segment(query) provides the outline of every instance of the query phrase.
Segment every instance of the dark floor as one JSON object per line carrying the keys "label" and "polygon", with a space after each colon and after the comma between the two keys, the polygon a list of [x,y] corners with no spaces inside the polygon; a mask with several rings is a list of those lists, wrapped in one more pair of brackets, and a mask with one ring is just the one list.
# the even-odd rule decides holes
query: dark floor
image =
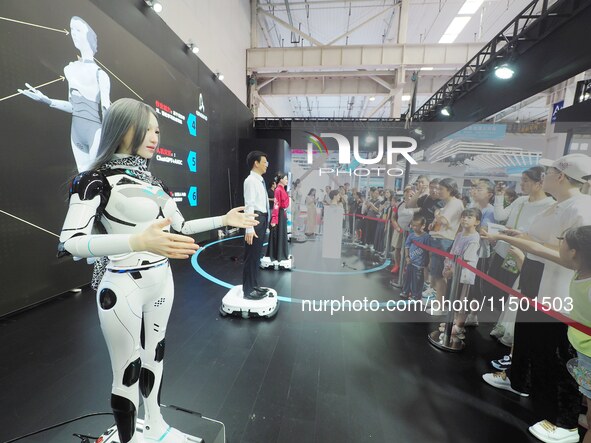
{"label": "dark floor", "polygon": [[[174,263],[176,298],[168,330],[162,403],[179,405],[224,422],[229,443],[434,442],[537,442],[526,429],[537,420],[531,412],[531,401],[490,387],[483,382],[480,374],[491,371],[489,361],[506,353],[508,349],[489,338],[490,325],[483,324],[467,333],[465,350],[460,353],[445,353],[431,346],[425,336],[435,328],[424,313],[421,321],[406,322],[400,312],[393,322],[369,317],[359,321],[340,322],[326,317],[302,316],[299,303],[283,303],[277,317],[271,320],[220,318],[218,308],[226,289],[198,276],[189,261]],[[0,441],[4,442],[22,434],[90,412],[108,411],[111,377],[106,346],[101,335],[92,292],[86,289],[82,294],[65,296],[0,323]],[[242,267],[240,241],[232,241],[208,247],[199,257],[199,263],[211,274],[233,284],[239,283]],[[358,283],[332,277],[334,292],[324,290],[309,296],[316,299],[340,296],[344,286],[384,300],[384,296],[397,298],[387,284],[390,275],[387,269],[358,276]],[[76,442],[69,429],[97,436],[113,421],[109,416],[82,421],[61,431],[21,440],[25,442]],[[276,272],[262,271],[262,280],[283,295],[303,279],[322,279],[320,274],[311,277],[304,272]],[[331,265],[335,272],[372,267],[370,252],[346,249],[343,262]],[[322,268],[307,259],[297,263],[299,271]],[[315,245],[293,245],[300,252]]]}

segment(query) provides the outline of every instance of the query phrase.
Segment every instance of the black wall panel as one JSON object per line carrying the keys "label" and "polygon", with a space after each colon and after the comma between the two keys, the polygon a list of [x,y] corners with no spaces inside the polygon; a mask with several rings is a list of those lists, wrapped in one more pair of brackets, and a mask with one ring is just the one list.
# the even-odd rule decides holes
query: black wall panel
{"label": "black wall panel", "polygon": [[[237,151],[239,138],[250,137],[252,114],[207,67],[185,48],[184,44],[142,0],[4,0],[1,7],[0,32],[0,123],[4,137],[4,157],[0,165],[0,302],[0,316],[37,303],[75,287],[88,283],[92,268],[83,261],[57,260],[55,254],[58,240],[53,234],[59,234],[67,209],[67,183],[78,172],[70,140],[72,116],[18,93],[28,82],[49,97],[67,102],[75,86],[70,77],[64,78],[64,68],[73,64],[80,66],[82,52],[75,45],[70,26],[71,17],[78,16],[85,20],[97,35],[97,51],[92,62],[109,78],[108,98],[112,101],[124,97],[140,98],[152,106],[162,103],[159,121],[162,133],[160,157],[151,161],[152,172],[163,179],[176,194],[178,205],[187,219],[226,212],[229,208],[228,169],[234,185],[238,178]],[[193,119],[196,126],[193,134],[187,123]],[[189,167],[194,154],[196,161],[193,170]],[[174,118],[166,118],[165,113],[175,113]]]}

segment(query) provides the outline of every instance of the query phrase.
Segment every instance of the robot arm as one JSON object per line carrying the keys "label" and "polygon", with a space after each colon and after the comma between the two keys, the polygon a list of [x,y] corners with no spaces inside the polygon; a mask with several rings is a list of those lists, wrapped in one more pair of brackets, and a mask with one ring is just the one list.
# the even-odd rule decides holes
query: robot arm
{"label": "robot arm", "polygon": [[81,200],[77,193],[71,196],[69,209],[60,236],[60,244],[58,248],[58,258],[70,254],[77,257],[90,257],[112,255],[124,253],[133,252],[129,242],[131,234],[103,234],[91,235],[92,229],[100,202],[100,196],[96,196],[91,200]]}
{"label": "robot arm", "polygon": [[72,113],[73,109],[72,104],[68,101],[53,99],[50,98],[34,87],[27,83],[25,83],[27,89],[17,89],[19,93],[20,93],[33,100],[47,104],[49,107],[57,109],[64,112]]}
{"label": "robot arm", "polygon": [[111,104],[110,99],[110,80],[108,76],[104,71],[99,68],[97,76],[98,80],[99,91],[100,97],[100,101],[102,108],[103,114],[109,108]]}
{"label": "robot arm", "polygon": [[220,228],[225,225],[224,222],[224,216],[219,216],[185,221],[182,215],[177,209],[172,219],[172,228],[176,231],[186,235],[190,235],[199,233]]}
{"label": "robot arm", "polygon": [[95,221],[101,211],[101,207],[108,198],[110,188],[108,183],[102,174],[92,171],[87,171],[76,177],[72,184],[69,208],[60,236],[60,243],[58,247],[58,257],[63,257],[67,255],[73,255],[77,257],[87,257],[102,256],[133,252],[129,242],[131,234],[104,234],[92,235],[92,229]]}
{"label": "robot arm", "polygon": [[48,99],[50,100],[49,107],[52,108],[57,109],[64,112],[71,113],[73,112],[73,108],[71,103],[68,101],[53,99]]}

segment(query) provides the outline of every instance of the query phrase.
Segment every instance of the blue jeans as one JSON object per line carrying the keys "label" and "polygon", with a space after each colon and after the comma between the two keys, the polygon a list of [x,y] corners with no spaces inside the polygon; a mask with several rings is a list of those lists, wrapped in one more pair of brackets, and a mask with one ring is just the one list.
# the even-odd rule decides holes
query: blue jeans
{"label": "blue jeans", "polygon": [[424,275],[423,268],[418,267],[410,263],[406,266],[405,271],[403,289],[402,293],[409,295],[418,300],[422,299],[422,294],[424,279]]}

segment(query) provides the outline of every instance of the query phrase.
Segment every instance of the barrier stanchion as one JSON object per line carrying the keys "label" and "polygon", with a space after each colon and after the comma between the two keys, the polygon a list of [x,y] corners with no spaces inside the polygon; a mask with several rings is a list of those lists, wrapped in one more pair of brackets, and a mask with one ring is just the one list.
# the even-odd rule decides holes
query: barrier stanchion
{"label": "barrier stanchion", "polygon": [[384,258],[388,258],[388,254],[390,253],[390,241],[392,230],[392,223],[390,223],[390,220],[386,220],[386,240],[384,244]]}
{"label": "barrier stanchion", "polygon": [[398,289],[402,289],[404,285],[403,279],[404,271],[406,265],[405,260],[406,255],[405,253],[405,249],[406,237],[407,235],[404,229],[401,234],[402,238],[399,267],[398,276],[398,280],[396,284],[393,284],[394,287]]}
{"label": "barrier stanchion", "polygon": [[[445,323],[444,332],[440,332],[439,328],[429,334],[428,337],[429,342],[436,347],[443,350],[453,352],[458,352],[464,349],[465,345],[464,341],[452,335],[454,315],[453,309],[450,309],[447,315],[447,319]],[[454,306],[454,301],[457,299],[459,291],[462,268],[461,264],[457,261],[457,257],[454,256],[454,268],[449,299],[450,306]]]}
{"label": "barrier stanchion", "polygon": [[357,236],[356,221],[357,218],[354,212],[351,217],[352,217],[352,242],[355,244],[359,243],[358,242]]}

